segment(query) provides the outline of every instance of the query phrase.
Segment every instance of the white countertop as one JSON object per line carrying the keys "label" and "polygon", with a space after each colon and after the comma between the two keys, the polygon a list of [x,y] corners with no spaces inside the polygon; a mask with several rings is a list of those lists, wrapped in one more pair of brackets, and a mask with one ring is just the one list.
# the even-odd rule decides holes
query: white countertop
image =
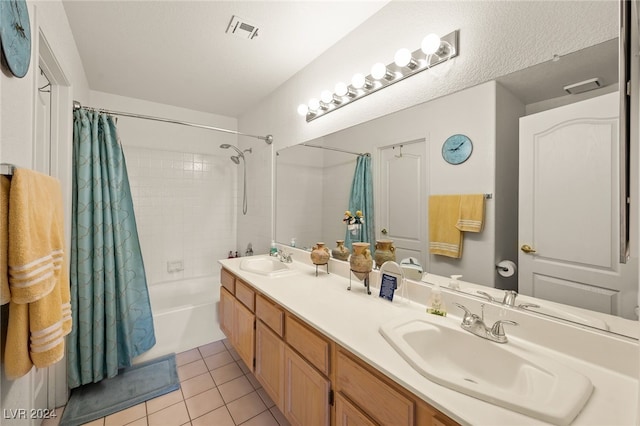
{"label": "white countertop", "polygon": [[[308,252],[294,252],[292,267],[298,270],[296,274],[272,278],[239,269],[242,258],[219,260],[221,265],[250,284],[304,321],[431,405],[462,424],[485,425],[542,425],[546,423],[446,388],[425,378],[409,365],[379,333],[379,327],[392,319],[408,315],[426,315],[425,306],[396,297],[392,303],[379,297],[375,289],[370,296],[366,294],[363,284],[354,277],[351,281],[352,291],[346,291],[349,284],[348,269],[339,264],[330,264],[330,275],[322,266],[316,276],[316,268],[308,264]],[[590,378],[595,391],[572,425],[636,425],[638,394],[638,342],[538,318],[530,315],[510,312],[505,318],[517,320],[521,326],[508,329],[509,344],[534,348]],[[452,295],[443,293],[450,310],[447,319],[459,323],[461,318],[451,304],[454,297],[476,312],[477,300],[465,300],[463,295]],[[485,307],[485,315],[504,315],[503,311],[488,312]]]}

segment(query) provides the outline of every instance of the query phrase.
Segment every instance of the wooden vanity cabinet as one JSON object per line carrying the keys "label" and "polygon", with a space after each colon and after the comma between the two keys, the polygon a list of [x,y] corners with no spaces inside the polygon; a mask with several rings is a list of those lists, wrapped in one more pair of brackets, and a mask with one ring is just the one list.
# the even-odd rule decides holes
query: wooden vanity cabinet
{"label": "wooden vanity cabinet", "polygon": [[220,291],[220,326],[238,353],[253,372],[265,390],[292,425],[315,426],[361,426],[388,425],[453,426],[457,423],[376,370],[351,352],[335,343],[300,319],[281,307],[240,279],[222,268],[221,277],[223,284]]}

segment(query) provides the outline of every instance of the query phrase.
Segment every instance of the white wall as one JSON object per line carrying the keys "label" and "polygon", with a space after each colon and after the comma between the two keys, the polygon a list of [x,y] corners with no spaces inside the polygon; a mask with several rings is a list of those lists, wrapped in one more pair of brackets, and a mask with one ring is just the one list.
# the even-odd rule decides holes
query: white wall
{"label": "white wall", "polygon": [[[57,111],[59,119],[63,125],[60,131],[68,135],[71,127],[71,100],[75,98],[81,101],[87,100],[89,95],[87,79],[61,2],[56,0],[28,1],[32,37],[33,41],[30,68],[26,76],[20,79],[13,77],[4,66],[0,75],[0,162],[10,163],[26,168],[34,168],[34,120],[36,85],[40,47],[39,34],[41,33],[68,83],[68,87],[62,87],[59,94],[66,103],[63,110]],[[1,407],[6,408],[30,408],[34,391],[34,372],[15,381],[7,381],[2,370],[1,391]],[[66,205],[71,206],[69,170],[55,175],[61,180]],[[60,141],[59,151],[61,164],[67,161],[70,153],[71,139]],[[2,309],[2,331],[0,340],[4,345],[7,310],[5,305]],[[26,424],[24,420],[3,419],[2,424]],[[65,389],[64,368],[58,380]],[[67,216],[66,225],[68,233],[70,221]]]}

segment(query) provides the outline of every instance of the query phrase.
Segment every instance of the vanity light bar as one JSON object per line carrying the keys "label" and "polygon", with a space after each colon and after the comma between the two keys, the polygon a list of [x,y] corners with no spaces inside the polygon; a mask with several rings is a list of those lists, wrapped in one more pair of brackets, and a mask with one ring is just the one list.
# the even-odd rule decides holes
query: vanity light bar
{"label": "vanity light bar", "polygon": [[430,34],[423,40],[422,47],[408,54],[408,49],[400,49],[396,55],[395,61],[385,66],[383,63],[376,63],[371,70],[371,75],[355,74],[350,85],[342,83],[337,83],[334,92],[324,91],[320,98],[312,98],[308,104],[301,104],[298,108],[298,113],[306,117],[306,121],[310,122],[322,116],[338,109],[350,103],[441,63],[445,62],[454,57],[458,56],[458,29],[438,39],[436,35]]}

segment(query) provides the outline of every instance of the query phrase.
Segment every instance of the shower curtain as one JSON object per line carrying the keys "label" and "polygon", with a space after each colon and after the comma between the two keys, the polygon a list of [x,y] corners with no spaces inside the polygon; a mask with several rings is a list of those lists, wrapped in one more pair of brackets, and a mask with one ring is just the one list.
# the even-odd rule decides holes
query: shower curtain
{"label": "shower curtain", "polygon": [[[354,173],[349,200],[349,210],[354,216],[358,210],[363,213],[364,221],[360,229],[360,241],[370,243],[370,248],[373,253],[375,242],[374,212],[373,189],[371,166],[371,156],[364,154],[358,156]],[[348,228],[345,237],[345,245],[352,250],[352,242],[357,242],[352,237],[351,231]]]}
{"label": "shower curtain", "polygon": [[67,371],[69,387],[73,388],[117,375],[119,368],[131,365],[132,359],[151,348],[156,343],[149,297],[123,152],[117,137],[115,125],[110,115],[82,108],[74,112],[73,145],[73,183],[71,265],[70,270],[73,329],[67,340]]}

